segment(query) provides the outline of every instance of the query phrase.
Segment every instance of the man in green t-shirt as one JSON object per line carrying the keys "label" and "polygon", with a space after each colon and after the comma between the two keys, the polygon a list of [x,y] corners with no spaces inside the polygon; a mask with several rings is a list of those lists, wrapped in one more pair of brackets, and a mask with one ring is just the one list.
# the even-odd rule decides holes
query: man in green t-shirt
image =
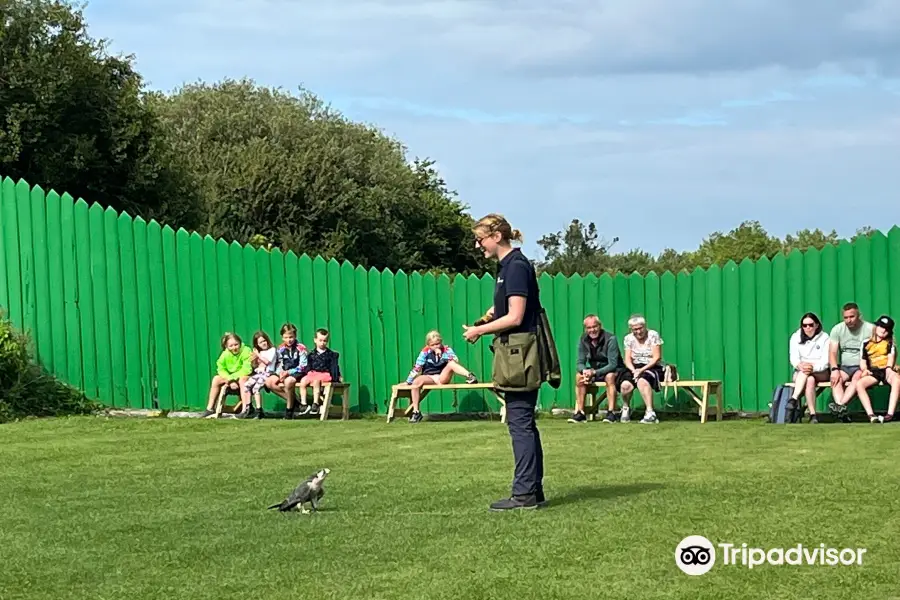
{"label": "man in green t-shirt", "polygon": [[828,408],[835,413],[842,414],[856,393],[856,384],[860,375],[861,348],[872,335],[874,325],[863,319],[857,304],[852,302],[843,305],[842,322],[833,327],[830,333],[830,354],[831,382],[833,399]]}

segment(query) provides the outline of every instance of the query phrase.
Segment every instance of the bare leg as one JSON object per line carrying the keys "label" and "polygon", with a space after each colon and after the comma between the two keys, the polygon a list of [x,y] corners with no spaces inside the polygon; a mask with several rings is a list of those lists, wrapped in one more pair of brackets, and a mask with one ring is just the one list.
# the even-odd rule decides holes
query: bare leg
{"label": "bare leg", "polygon": [[856,385],[857,393],[861,403],[868,416],[871,418],[874,414],[867,389],[878,383],[877,381],[873,376],[869,375],[870,376],[861,377]]}
{"label": "bare leg", "polygon": [[254,399],[255,405],[257,409],[261,409],[262,408],[261,403],[261,393],[257,391],[254,395]]}
{"label": "bare leg", "polygon": [[[444,373],[449,371],[452,375],[454,373],[463,377],[467,378],[472,374],[457,361],[451,360],[447,365],[441,375],[442,383],[443,381]],[[447,382],[449,384],[449,378]]]}
{"label": "bare leg", "polygon": [[615,372],[605,374],[604,380],[606,384],[606,388],[608,403],[608,408],[610,412],[615,412],[616,396],[616,376]]}
{"label": "bare leg", "polygon": [[286,401],[288,400],[287,394],[286,394],[283,383],[279,381],[279,377],[274,375],[267,378],[265,386],[273,393],[280,397]]}
{"label": "bare leg", "polygon": [[288,409],[292,408],[294,404],[295,387],[297,382],[296,378],[292,376],[287,376],[284,381],[285,393],[287,397],[287,405]]}
{"label": "bare leg", "polygon": [[844,388],[842,400],[842,405],[848,405],[857,394],[858,390],[858,383],[861,376],[861,371],[856,371]]}
{"label": "bare leg", "polygon": [[630,409],[630,403],[632,394],[634,390],[633,384],[629,380],[622,383],[621,389],[623,406],[628,406]]}
{"label": "bare leg", "polygon": [[307,406],[307,388],[309,384],[309,380],[307,376],[304,376],[298,383],[298,396],[301,406]]}
{"label": "bare leg", "polygon": [[214,410],[215,406],[220,394],[224,391],[224,387],[227,383],[226,380],[216,374],[212,379],[208,400],[207,409],[209,411]]}
{"label": "bare leg", "polygon": [[815,406],[817,385],[818,381],[825,380],[821,374],[814,374],[806,378],[805,387],[805,392],[807,407],[810,417],[816,416],[816,410]]}
{"label": "bare leg", "polygon": [[239,388],[240,398],[241,396],[242,411],[247,411],[250,407],[250,400],[251,400],[249,391],[246,388],[246,384],[249,378],[250,377],[245,376],[240,378],[238,382]]}
{"label": "bare leg", "polygon": [[889,403],[887,413],[888,416],[893,417],[896,408],[898,403],[898,399],[900,399],[900,375],[893,371],[888,371],[887,380],[890,386],[890,392]]}
{"label": "bare leg", "polygon": [[575,413],[583,413],[586,394],[587,392],[587,387],[583,382],[583,376],[580,372],[576,372],[575,379]]}
{"label": "bare leg", "polygon": [[801,371],[796,371],[794,374],[793,381],[794,385],[791,397],[794,400],[799,400],[800,396],[804,393],[806,382],[809,377],[807,374]]}
{"label": "bare leg", "polygon": [[847,373],[842,370],[838,372],[840,376],[840,380],[838,384],[832,386],[832,397],[835,403],[841,406],[847,404],[844,400],[846,384],[850,378]]}
{"label": "bare leg", "polygon": [[429,376],[420,375],[414,379],[411,394],[411,401],[414,412],[420,412],[419,407],[421,399],[421,392],[423,386],[433,382],[433,379]]}
{"label": "bare leg", "polygon": [[313,404],[318,403],[320,391],[321,391],[322,383],[320,380],[317,379],[312,382],[313,398]]}
{"label": "bare leg", "polygon": [[645,409],[646,414],[651,414],[654,412],[653,405],[653,389],[648,381],[642,378],[639,378],[637,384],[638,389],[646,408]]}

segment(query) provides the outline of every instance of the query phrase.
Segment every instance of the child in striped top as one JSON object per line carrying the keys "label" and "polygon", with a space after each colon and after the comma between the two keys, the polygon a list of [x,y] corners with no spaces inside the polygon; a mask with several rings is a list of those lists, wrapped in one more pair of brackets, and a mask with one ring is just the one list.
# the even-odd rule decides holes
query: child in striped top
{"label": "child in striped top", "polygon": [[423,419],[419,409],[421,397],[421,388],[425,385],[445,385],[451,382],[452,376],[456,374],[466,378],[466,383],[471,384],[477,383],[477,377],[461,365],[456,354],[452,348],[443,344],[441,334],[437,331],[430,331],[426,337],[426,345],[420,352],[406,380],[405,384],[414,386],[411,392],[411,400],[413,411],[409,422],[416,423]]}

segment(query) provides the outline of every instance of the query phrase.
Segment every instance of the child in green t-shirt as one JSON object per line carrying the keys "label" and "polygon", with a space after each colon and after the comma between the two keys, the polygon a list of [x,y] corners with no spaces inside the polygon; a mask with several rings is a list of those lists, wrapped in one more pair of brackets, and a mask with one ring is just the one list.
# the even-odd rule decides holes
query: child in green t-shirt
{"label": "child in green t-shirt", "polygon": [[241,396],[242,406],[249,406],[250,396],[245,384],[252,372],[252,353],[249,347],[245,345],[236,333],[226,332],[221,341],[222,351],[216,362],[216,374],[212,379],[207,407],[202,416],[207,417],[213,414],[216,401],[228,388],[237,389]]}

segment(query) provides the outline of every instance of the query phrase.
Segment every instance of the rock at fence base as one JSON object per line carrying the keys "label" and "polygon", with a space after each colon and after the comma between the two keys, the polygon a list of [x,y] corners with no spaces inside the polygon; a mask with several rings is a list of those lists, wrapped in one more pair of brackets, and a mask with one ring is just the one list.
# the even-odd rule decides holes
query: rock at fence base
{"label": "rock at fence base", "polygon": [[200,418],[203,412],[185,411],[174,411],[170,412],[166,415],[170,418]]}
{"label": "rock at fence base", "polygon": [[164,416],[165,412],[161,410],[143,409],[109,409],[103,412],[106,416],[129,417],[135,417],[156,418]]}

